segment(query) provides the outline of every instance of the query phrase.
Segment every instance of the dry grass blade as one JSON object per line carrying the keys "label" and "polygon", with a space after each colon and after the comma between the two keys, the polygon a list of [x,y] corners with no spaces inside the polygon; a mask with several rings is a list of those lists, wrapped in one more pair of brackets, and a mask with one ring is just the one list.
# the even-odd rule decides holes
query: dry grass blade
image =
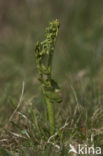
{"label": "dry grass blade", "polygon": [[[59,132],[55,132],[54,135],[50,136],[47,142],[47,143],[51,144],[59,150],[60,150],[60,146],[52,142],[51,139],[52,139],[59,134],[57,133]],[[67,118],[64,125],[60,128],[59,127],[60,132],[62,130],[69,125],[68,120],[68,118]]]}
{"label": "dry grass blade", "polygon": [[11,121],[18,110],[22,102],[24,91],[24,82],[23,80],[22,86],[22,90],[21,95],[19,101],[19,102],[16,108],[12,114],[9,119],[9,123]]}

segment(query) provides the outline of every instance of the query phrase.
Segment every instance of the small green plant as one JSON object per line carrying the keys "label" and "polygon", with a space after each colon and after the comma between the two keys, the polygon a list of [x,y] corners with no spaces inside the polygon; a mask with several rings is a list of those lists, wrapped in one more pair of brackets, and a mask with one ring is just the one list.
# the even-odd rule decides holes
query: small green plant
{"label": "small green plant", "polygon": [[54,106],[57,102],[61,102],[61,97],[59,96],[60,90],[57,83],[52,79],[52,60],[55,48],[55,44],[57,39],[58,34],[59,26],[60,25],[58,20],[56,18],[56,20],[51,22],[46,30],[46,38],[45,40],[41,42],[37,42],[35,49],[35,55],[37,70],[38,70],[39,80],[41,83],[41,87],[43,94],[45,100],[46,106],[45,105],[46,118],[49,118],[50,128],[50,133],[53,134],[55,130],[55,111]]}

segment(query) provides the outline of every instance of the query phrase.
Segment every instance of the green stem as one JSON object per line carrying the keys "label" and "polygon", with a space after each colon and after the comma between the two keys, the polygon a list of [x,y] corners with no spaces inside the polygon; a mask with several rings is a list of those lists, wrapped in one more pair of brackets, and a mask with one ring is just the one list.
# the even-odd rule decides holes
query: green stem
{"label": "green stem", "polygon": [[[55,116],[54,105],[50,100],[50,99],[46,97],[45,92],[45,90],[43,86],[42,85],[42,90],[45,100],[46,104],[45,102],[45,117],[47,121],[47,116],[49,117],[50,131],[51,134],[53,134],[55,130]],[[47,113],[48,113],[49,114],[47,114]]]}
{"label": "green stem", "polygon": [[50,133],[53,134],[55,130],[55,117],[54,106],[52,102],[49,100],[51,99],[45,98],[47,104],[48,114],[50,127]]}

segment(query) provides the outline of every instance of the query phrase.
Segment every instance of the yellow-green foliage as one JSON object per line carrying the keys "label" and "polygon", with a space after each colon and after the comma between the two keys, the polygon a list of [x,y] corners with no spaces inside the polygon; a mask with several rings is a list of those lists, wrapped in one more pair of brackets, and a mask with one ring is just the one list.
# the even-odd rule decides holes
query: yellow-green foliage
{"label": "yellow-green foliage", "polygon": [[54,107],[54,103],[61,102],[61,98],[58,93],[60,92],[60,88],[59,88],[57,83],[52,79],[51,70],[52,72],[52,60],[55,48],[55,44],[57,39],[58,34],[59,26],[60,25],[58,20],[55,20],[50,23],[48,28],[46,30],[46,38],[45,40],[41,42],[37,42],[35,49],[35,54],[36,64],[39,76],[39,81],[41,82],[41,86],[42,90],[45,100],[47,106],[47,110],[49,119],[50,127],[50,132],[53,133],[55,129],[55,118]]}

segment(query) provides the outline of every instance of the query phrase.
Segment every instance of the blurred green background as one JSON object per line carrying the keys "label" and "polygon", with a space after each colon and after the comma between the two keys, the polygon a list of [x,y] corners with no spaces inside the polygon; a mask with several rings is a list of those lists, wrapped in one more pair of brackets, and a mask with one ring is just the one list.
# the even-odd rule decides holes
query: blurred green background
{"label": "blurred green background", "polygon": [[57,17],[60,21],[60,29],[57,43],[53,63],[53,72],[54,76],[58,82],[62,85],[66,79],[68,81],[68,76],[73,75],[73,78],[75,78],[82,73],[86,71],[91,77],[95,77],[99,78],[103,76],[102,72],[103,52],[103,0],[60,0],[12,0],[8,1],[0,0],[0,125],[4,124],[4,122],[1,122],[7,120],[13,110],[18,102],[21,91],[23,80],[25,83],[25,93],[24,95],[27,100],[33,96],[35,97],[40,95],[36,94],[40,91],[36,72],[34,53],[34,48],[36,41],[44,39],[44,31],[50,21],[55,20]]}

